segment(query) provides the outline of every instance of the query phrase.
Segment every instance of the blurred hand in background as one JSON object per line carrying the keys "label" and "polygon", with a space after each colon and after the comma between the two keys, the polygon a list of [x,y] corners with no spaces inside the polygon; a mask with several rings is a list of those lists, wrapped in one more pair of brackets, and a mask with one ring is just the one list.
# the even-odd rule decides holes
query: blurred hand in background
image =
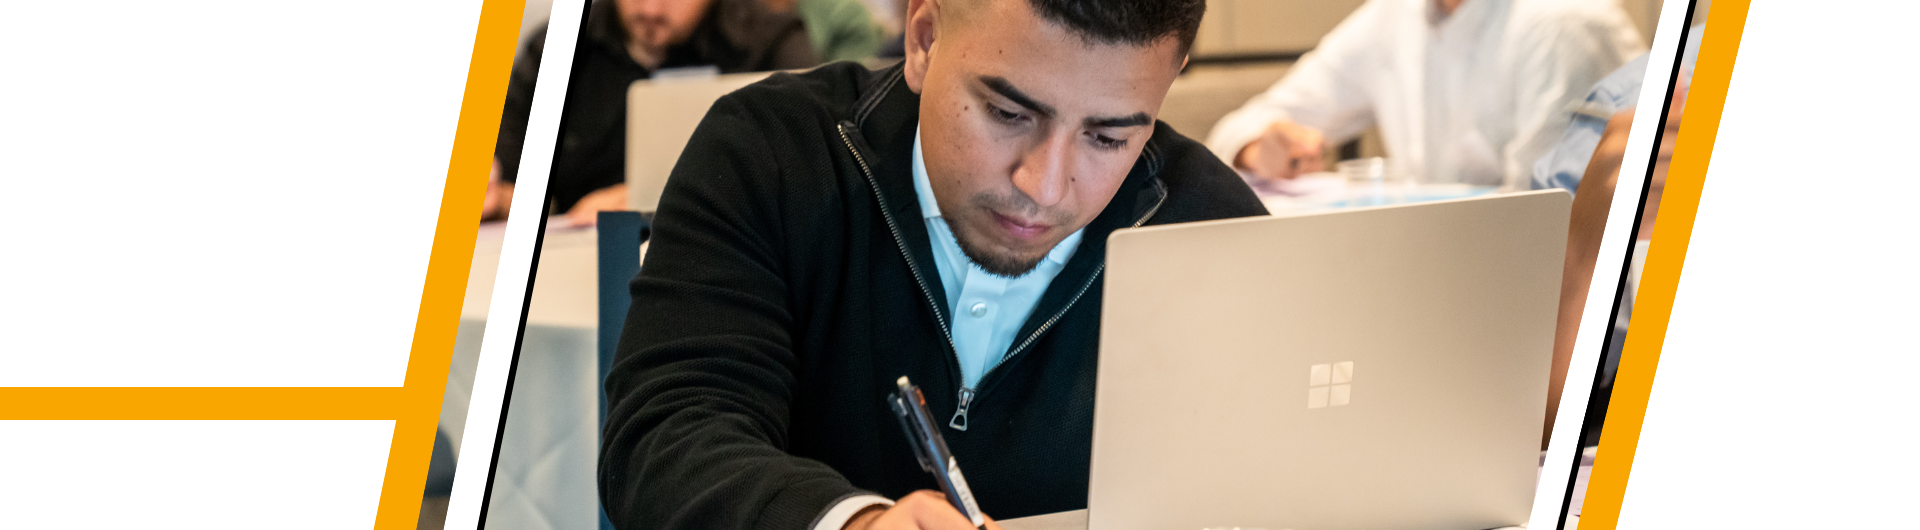
{"label": "blurred hand in background", "polygon": [[579,227],[594,226],[597,221],[597,213],[604,211],[624,211],[628,209],[627,190],[627,185],[623,183],[599,189],[588,194],[575,204],[565,215],[572,226]]}
{"label": "blurred hand in background", "polygon": [[514,183],[501,181],[502,168],[497,158],[493,163],[484,198],[481,218],[482,222],[502,220],[506,218],[511,205],[514,188]]}
{"label": "blurred hand in background", "polygon": [[1250,172],[1259,177],[1273,180],[1294,178],[1300,175],[1324,170],[1323,156],[1325,140],[1322,132],[1314,128],[1287,121],[1276,121],[1269,125],[1258,138],[1242,149],[1234,162],[1236,167]]}

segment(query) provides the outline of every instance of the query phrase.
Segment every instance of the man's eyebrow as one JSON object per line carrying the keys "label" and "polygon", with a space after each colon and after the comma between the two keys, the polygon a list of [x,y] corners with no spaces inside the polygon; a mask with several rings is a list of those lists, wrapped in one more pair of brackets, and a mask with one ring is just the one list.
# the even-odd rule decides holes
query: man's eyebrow
{"label": "man's eyebrow", "polygon": [[1019,105],[1046,116],[1054,115],[1055,109],[1049,105],[1043,104],[1033,99],[1016,88],[1004,78],[996,76],[979,76],[978,81],[991,90]]}
{"label": "man's eyebrow", "polygon": [[1083,120],[1083,125],[1088,128],[1123,128],[1149,125],[1153,124],[1153,119],[1145,113],[1136,113],[1132,115],[1119,117],[1090,117]]}

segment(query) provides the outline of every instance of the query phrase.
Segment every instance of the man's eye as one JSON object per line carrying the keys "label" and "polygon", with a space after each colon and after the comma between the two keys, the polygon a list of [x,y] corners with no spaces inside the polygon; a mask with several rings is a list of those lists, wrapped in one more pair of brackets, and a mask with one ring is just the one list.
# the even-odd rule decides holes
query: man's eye
{"label": "man's eye", "polygon": [[1010,112],[994,106],[988,105],[987,107],[989,115],[999,121],[1010,124],[1019,122],[1024,116],[1016,112]]}
{"label": "man's eye", "polygon": [[1092,140],[1096,147],[1103,149],[1119,149],[1123,147],[1127,144],[1127,140],[1121,139],[1115,139],[1104,135],[1092,134]]}

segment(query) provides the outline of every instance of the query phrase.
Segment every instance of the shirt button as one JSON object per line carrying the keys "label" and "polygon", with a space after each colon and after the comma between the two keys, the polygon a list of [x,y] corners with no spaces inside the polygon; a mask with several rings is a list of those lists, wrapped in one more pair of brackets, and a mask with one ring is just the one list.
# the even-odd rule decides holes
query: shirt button
{"label": "shirt button", "polygon": [[986,313],[988,308],[986,302],[977,302],[976,304],[972,305],[969,311],[970,315],[976,318],[983,317]]}

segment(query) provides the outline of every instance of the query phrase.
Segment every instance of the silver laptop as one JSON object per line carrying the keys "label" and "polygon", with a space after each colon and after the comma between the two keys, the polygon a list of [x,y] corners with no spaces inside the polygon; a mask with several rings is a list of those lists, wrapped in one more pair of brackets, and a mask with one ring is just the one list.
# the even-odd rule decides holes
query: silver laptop
{"label": "silver laptop", "polygon": [[771,75],[766,72],[718,75],[682,71],[668,77],[636,81],[629,87],[625,171],[630,209],[640,211],[656,211],[660,196],[673,167],[697,126],[715,102],[725,95]]}
{"label": "silver laptop", "polygon": [[1088,512],[1090,530],[1194,530],[1217,527],[1311,530],[1368,529],[1482,529],[1526,524],[1534,492],[1570,203],[1564,191],[1540,192],[1294,216],[1208,222],[1118,231],[1109,239]]}

